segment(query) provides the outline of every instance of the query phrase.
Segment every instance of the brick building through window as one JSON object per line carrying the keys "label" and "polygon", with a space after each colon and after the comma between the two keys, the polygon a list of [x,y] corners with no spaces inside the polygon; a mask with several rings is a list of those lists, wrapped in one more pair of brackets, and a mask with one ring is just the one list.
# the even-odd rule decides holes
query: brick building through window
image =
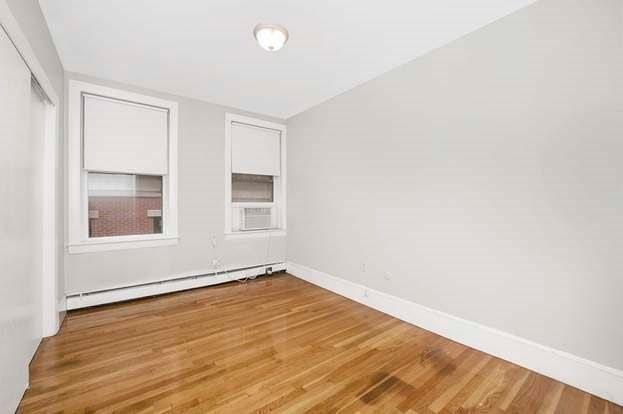
{"label": "brick building through window", "polygon": [[88,173],[89,234],[90,238],[103,237],[162,233],[162,176],[157,176],[118,174]]}

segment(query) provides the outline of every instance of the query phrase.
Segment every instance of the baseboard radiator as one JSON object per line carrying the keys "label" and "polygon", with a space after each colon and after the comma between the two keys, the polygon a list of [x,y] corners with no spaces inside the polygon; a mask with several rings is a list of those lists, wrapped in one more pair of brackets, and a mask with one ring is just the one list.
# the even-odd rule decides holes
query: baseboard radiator
{"label": "baseboard radiator", "polygon": [[280,262],[257,266],[223,270],[191,273],[177,276],[162,280],[136,285],[82,293],[67,295],[67,310],[76,309],[146,297],[213,285],[259,276],[285,270],[287,264]]}

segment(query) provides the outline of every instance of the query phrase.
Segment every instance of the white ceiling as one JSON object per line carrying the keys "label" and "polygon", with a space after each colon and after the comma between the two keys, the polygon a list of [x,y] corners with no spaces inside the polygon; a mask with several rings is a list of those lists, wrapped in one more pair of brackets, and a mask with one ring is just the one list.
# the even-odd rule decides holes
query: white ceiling
{"label": "white ceiling", "polygon": [[[246,0],[39,0],[66,70],[108,79],[283,118],[287,118],[336,95],[533,2],[527,0]],[[290,41],[280,52],[266,52],[256,44],[251,31],[258,22],[281,23],[290,31]]]}

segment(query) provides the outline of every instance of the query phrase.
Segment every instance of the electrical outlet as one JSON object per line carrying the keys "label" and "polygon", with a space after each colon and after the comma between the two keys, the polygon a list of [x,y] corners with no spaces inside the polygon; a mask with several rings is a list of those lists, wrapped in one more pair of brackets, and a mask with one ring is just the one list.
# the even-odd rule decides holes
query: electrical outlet
{"label": "electrical outlet", "polygon": [[361,270],[361,272],[365,273],[367,270],[367,263],[365,262],[361,262],[360,268]]}
{"label": "electrical outlet", "polygon": [[393,276],[390,272],[385,272],[383,276],[385,280],[389,281],[390,280],[394,277]]}

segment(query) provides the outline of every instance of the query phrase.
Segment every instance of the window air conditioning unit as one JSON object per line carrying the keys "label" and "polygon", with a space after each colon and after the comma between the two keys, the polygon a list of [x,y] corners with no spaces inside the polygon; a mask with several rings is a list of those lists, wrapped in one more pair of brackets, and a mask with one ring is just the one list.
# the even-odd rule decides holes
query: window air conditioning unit
{"label": "window air conditioning unit", "polygon": [[261,230],[270,229],[272,224],[272,207],[246,207],[241,209],[241,230],[245,231],[252,230]]}

